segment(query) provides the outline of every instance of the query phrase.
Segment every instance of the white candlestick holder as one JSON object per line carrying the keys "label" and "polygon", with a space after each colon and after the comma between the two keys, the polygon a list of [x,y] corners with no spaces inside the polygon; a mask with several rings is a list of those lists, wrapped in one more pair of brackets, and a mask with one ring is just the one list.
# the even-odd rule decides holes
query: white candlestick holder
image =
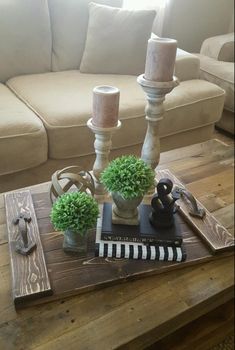
{"label": "white candlestick holder", "polygon": [[159,82],[148,80],[144,78],[144,73],[137,78],[137,81],[145,92],[147,96],[147,103],[145,111],[146,113],[146,119],[148,124],[145,139],[143,145],[141,154],[141,158],[154,170],[159,163],[160,157],[160,148],[159,129],[160,123],[163,118],[165,110],[164,109],[164,105],[165,95],[172,91],[179,83],[178,78],[174,76],[172,81],[166,82]]}
{"label": "white candlestick holder", "polygon": [[93,167],[93,175],[95,183],[95,195],[105,195],[107,192],[104,187],[100,180],[100,176],[104,169],[108,166],[109,162],[109,155],[112,145],[112,137],[113,133],[120,129],[121,125],[121,121],[118,121],[117,126],[105,128],[101,127],[94,126],[92,123],[92,118],[90,118],[87,123],[87,125],[92,131],[95,135],[95,140],[94,145],[96,157]]}

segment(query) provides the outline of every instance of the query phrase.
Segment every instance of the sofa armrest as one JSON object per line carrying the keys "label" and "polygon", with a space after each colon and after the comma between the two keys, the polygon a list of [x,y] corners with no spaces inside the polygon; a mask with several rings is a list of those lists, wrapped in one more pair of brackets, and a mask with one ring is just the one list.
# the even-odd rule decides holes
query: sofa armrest
{"label": "sofa armrest", "polygon": [[230,34],[221,35],[213,37],[207,39],[203,42],[201,47],[200,54],[202,54],[211,58],[213,58],[219,61],[232,62],[234,62],[234,33],[228,33]]}
{"label": "sofa armrest", "polygon": [[200,61],[198,57],[183,50],[178,48],[177,50],[174,74],[178,77],[180,81],[183,81],[195,79],[199,79],[200,71]]}

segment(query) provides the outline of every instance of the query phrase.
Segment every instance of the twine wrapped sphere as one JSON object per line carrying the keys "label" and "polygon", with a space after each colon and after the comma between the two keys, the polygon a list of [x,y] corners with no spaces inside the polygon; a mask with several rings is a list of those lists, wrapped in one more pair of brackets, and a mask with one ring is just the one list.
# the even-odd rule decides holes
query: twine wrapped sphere
{"label": "twine wrapped sphere", "polygon": [[93,196],[95,191],[95,186],[93,178],[90,172],[82,170],[82,168],[78,166],[71,166],[65,168],[61,170],[57,170],[51,177],[50,196],[52,202],[62,195],[69,191],[73,187],[75,186],[77,191],[85,192]]}

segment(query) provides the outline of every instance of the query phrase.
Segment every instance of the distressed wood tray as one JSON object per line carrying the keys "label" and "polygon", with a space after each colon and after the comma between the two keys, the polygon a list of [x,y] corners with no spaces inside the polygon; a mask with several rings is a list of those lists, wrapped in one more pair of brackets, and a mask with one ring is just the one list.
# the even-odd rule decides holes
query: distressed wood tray
{"label": "distressed wood tray", "polygon": [[[205,219],[201,219],[191,218],[187,213],[186,203],[181,202],[181,223],[183,230],[183,239],[187,254],[187,260],[181,263],[175,262],[168,262],[102,258],[95,258],[93,251],[84,259],[73,256],[66,255],[62,249],[63,234],[58,232],[54,232],[53,227],[50,222],[49,214],[51,209],[50,197],[48,193],[40,193],[32,195],[33,205],[37,219],[36,222],[43,250],[39,242],[37,250],[40,252],[33,252],[31,258],[27,257],[21,257],[21,261],[15,262],[19,258],[12,248],[12,218],[9,214],[12,210],[13,204],[9,197],[10,193],[5,195],[6,205],[8,234],[10,244],[11,264],[13,281],[13,297],[16,307],[24,307],[59,299],[133,279],[139,278],[150,275],[162,273],[201,263],[226,256],[233,253],[234,241],[230,233],[223,227],[218,222],[208,211]],[[31,281],[31,274],[29,266],[26,270],[27,274],[21,273],[24,268],[24,262],[21,269],[19,266],[24,259],[31,259],[34,265],[37,266],[37,259],[36,254],[44,254],[48,277],[46,271],[42,276],[39,268],[35,278],[35,268],[34,271],[34,279]],[[34,293],[33,288],[29,296],[24,292],[30,288],[19,288],[19,283],[23,286],[28,283],[34,283],[39,281],[42,286],[46,282],[51,295],[47,293]],[[157,178],[167,177],[172,178],[175,184],[180,184],[177,178],[167,170],[162,170],[157,172]],[[17,288],[22,291],[21,295],[14,293]],[[15,198],[20,197],[21,192],[15,193]]]}

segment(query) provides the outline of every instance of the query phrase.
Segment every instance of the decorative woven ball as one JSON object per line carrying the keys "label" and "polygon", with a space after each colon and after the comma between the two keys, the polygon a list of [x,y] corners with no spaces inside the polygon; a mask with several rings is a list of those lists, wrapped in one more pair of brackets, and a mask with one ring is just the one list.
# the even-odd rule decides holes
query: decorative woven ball
{"label": "decorative woven ball", "polygon": [[71,166],[65,168],[61,170],[57,170],[51,177],[50,196],[52,202],[65,193],[74,189],[77,191],[85,192],[93,196],[95,191],[95,186],[93,178],[90,172],[82,170],[82,168],[78,166]]}

